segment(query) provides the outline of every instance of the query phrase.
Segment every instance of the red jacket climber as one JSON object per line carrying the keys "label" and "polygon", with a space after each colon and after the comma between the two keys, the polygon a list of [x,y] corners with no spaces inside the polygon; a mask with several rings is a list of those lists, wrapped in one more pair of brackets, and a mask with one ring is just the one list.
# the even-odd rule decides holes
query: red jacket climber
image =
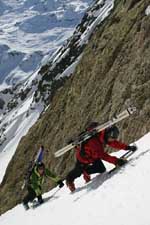
{"label": "red jacket climber", "polygon": [[[76,155],[77,161],[73,170],[70,171],[66,178],[66,183],[68,187],[71,191],[75,190],[74,180],[82,174],[86,182],[90,181],[90,174],[98,173],[102,173],[106,171],[106,169],[102,161],[100,160],[104,160],[115,165],[121,166],[121,165],[125,164],[126,161],[124,159],[120,159],[114,156],[109,155],[109,154],[104,151],[105,146],[107,145],[119,150],[123,149],[124,150],[129,150],[134,151],[136,150],[136,146],[130,146],[121,142],[116,140],[117,139],[119,135],[119,131],[117,127],[116,126],[112,126],[100,132],[90,139],[89,139],[80,145],[75,148],[76,150]],[[99,123],[94,122],[93,121],[87,129],[87,130],[91,130],[95,128],[98,124]]]}

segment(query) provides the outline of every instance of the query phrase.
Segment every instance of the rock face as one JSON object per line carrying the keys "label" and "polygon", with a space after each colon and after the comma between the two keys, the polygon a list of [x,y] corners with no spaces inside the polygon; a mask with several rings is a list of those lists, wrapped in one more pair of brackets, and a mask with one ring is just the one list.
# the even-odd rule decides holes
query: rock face
{"label": "rock face", "polygon": [[[47,110],[34,126],[30,129],[27,135],[22,139],[14,156],[8,167],[3,181],[1,185],[0,196],[1,207],[0,212],[4,212],[19,202],[23,199],[24,192],[21,192],[21,187],[23,180],[23,175],[27,166],[27,162],[33,158],[39,145],[42,144],[48,149],[48,153],[45,153],[45,162],[48,167],[64,178],[69,169],[73,166],[74,156],[74,152],[66,153],[62,158],[54,159],[53,153],[65,144],[68,139],[79,132],[84,129],[88,121],[95,120],[100,122],[104,122],[115,113],[123,110],[127,102],[130,102],[137,107],[138,113],[134,116],[119,123],[118,125],[122,132],[120,138],[126,142],[133,142],[140,137],[149,132],[150,122],[150,66],[149,62],[150,54],[150,16],[144,13],[149,4],[149,0],[127,0],[116,0],[114,10],[111,14],[94,32],[84,52],[81,62],[77,67],[74,75],[66,80],[64,85],[55,95],[50,106]],[[53,186],[53,183],[49,182],[45,184],[45,190]]]}

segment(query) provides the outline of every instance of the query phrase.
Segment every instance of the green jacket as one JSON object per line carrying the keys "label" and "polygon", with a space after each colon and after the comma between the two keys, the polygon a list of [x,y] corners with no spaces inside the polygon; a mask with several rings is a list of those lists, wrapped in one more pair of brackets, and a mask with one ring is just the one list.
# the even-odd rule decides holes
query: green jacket
{"label": "green jacket", "polygon": [[42,193],[42,184],[44,183],[45,177],[49,177],[52,180],[57,183],[60,179],[59,177],[58,177],[48,169],[46,167],[44,173],[41,177],[37,170],[37,169],[36,165],[35,168],[33,170],[29,179],[29,187],[30,185],[35,192],[37,196],[41,195]]}

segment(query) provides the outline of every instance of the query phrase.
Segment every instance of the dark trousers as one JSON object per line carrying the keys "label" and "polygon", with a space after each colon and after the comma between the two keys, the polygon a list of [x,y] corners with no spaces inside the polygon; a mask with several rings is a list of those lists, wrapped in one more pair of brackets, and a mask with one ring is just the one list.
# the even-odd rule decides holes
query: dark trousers
{"label": "dark trousers", "polygon": [[27,187],[28,193],[23,200],[23,204],[28,204],[28,202],[32,202],[36,197],[38,198],[39,203],[42,199],[42,196],[40,195],[37,197],[35,192],[30,186]]}
{"label": "dark trousers", "polygon": [[86,164],[80,163],[78,160],[76,163],[74,169],[69,172],[66,178],[66,181],[71,182],[73,182],[76,178],[81,176],[81,175],[84,171],[88,173],[88,174],[101,173],[105,172],[106,170],[106,169],[102,161],[100,160],[96,160],[94,163],[90,164]]}

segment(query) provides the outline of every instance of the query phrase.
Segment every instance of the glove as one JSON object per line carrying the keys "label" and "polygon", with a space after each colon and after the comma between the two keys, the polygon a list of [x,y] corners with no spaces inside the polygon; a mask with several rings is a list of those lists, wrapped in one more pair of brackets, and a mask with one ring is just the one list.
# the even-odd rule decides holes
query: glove
{"label": "glove", "polygon": [[135,152],[137,150],[137,146],[135,145],[129,146],[131,145],[127,146],[126,150],[129,150]]}
{"label": "glove", "polygon": [[117,162],[116,166],[122,166],[126,164],[127,162],[127,160],[122,158],[119,158],[117,161]]}
{"label": "glove", "polygon": [[44,202],[42,196],[40,195],[38,196],[37,196],[39,204],[42,204]]}
{"label": "glove", "polygon": [[64,182],[63,184],[62,180],[60,180],[56,183],[60,186],[58,187],[61,188],[64,186]]}

